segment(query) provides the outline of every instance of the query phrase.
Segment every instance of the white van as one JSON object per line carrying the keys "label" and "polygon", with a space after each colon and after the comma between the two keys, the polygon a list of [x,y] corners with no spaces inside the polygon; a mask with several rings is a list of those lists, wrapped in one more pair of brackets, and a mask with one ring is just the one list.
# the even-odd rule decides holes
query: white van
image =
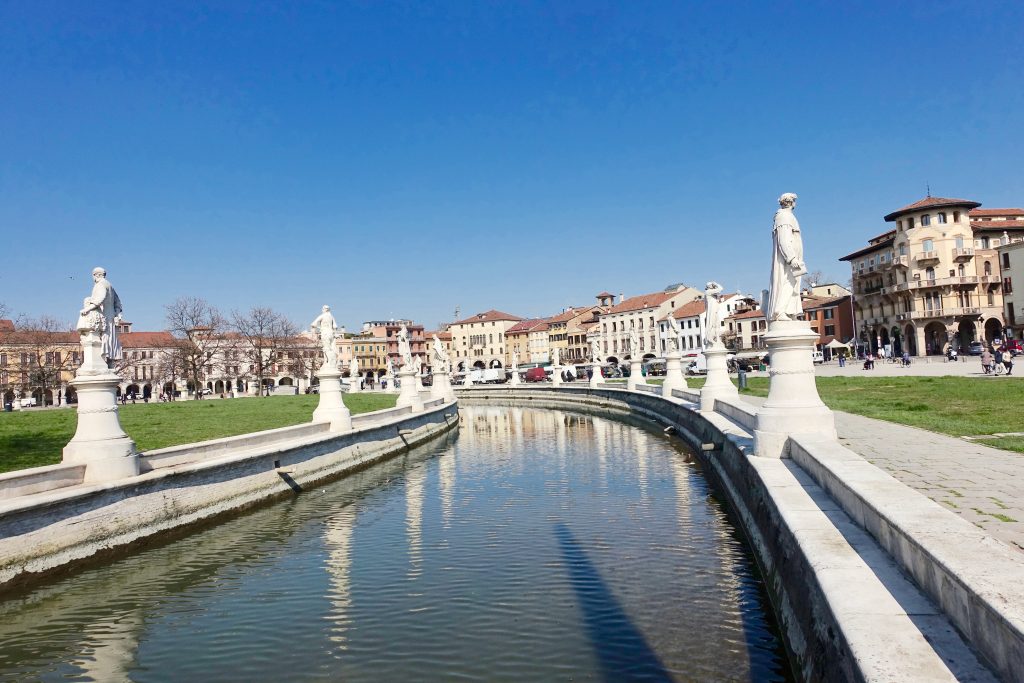
{"label": "white van", "polygon": [[812,351],[812,359],[814,364],[824,364],[823,352],[819,351]]}

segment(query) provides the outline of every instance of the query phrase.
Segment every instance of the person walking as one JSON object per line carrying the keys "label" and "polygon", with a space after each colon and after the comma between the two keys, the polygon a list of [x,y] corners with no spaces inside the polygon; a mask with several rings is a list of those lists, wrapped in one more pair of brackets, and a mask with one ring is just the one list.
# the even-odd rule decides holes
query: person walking
{"label": "person walking", "polygon": [[1008,349],[1004,346],[1000,348],[1000,352],[1002,355],[1002,362],[1006,370],[1007,376],[1011,375],[1013,366],[1012,355]]}
{"label": "person walking", "polygon": [[985,375],[991,374],[992,366],[994,357],[990,350],[987,348],[981,353],[981,362],[983,370]]}

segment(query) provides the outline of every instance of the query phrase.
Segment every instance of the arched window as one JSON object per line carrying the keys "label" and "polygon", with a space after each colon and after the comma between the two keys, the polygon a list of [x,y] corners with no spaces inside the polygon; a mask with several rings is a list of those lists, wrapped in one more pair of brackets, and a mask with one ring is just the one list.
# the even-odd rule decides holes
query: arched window
{"label": "arched window", "polygon": [[960,219],[960,212],[958,211],[954,211],[953,214],[953,222],[959,223]]}
{"label": "arched window", "polygon": [[929,214],[925,214],[921,216],[921,225],[924,226],[929,226],[930,224],[930,216]]}
{"label": "arched window", "polygon": [[958,276],[960,277],[964,277],[965,275],[965,267],[963,264],[959,264],[958,267]]}
{"label": "arched window", "polygon": [[941,212],[937,214],[937,223],[942,224],[946,224],[947,222],[947,217],[946,213],[942,212]]}
{"label": "arched window", "polygon": [[985,260],[984,265],[984,275],[991,275],[992,273],[992,269],[991,262]]}
{"label": "arched window", "polygon": [[926,276],[925,276],[927,280],[934,280],[935,278],[935,271],[933,267],[928,267],[926,270]]}

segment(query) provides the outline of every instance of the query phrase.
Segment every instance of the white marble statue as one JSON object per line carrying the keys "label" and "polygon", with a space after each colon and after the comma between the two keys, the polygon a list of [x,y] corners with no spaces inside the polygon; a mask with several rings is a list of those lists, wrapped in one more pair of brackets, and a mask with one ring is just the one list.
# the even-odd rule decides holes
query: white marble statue
{"label": "white marble statue", "polygon": [[704,347],[710,347],[721,342],[722,309],[719,297],[722,291],[722,286],[712,280],[705,285],[705,321],[706,327],[704,339]]}
{"label": "white marble statue", "polygon": [[450,358],[438,336],[434,334],[432,344],[433,372],[447,372],[449,367]]}
{"label": "white marble statue", "polygon": [[392,361],[389,356],[386,360],[386,370],[385,377],[394,377],[394,367]]}
{"label": "white marble statue", "polygon": [[325,359],[324,366],[328,369],[337,369],[337,351],[335,343],[337,325],[332,313],[329,305],[322,306],[322,312],[310,325],[311,332],[318,333]]}
{"label": "white marble statue", "polygon": [[414,360],[411,352],[411,348],[409,338],[409,333],[407,327],[403,324],[399,331],[397,336],[399,353],[402,363],[402,367],[407,367],[412,369],[414,365]]}
{"label": "white marble statue", "polygon": [[600,343],[597,339],[593,339],[591,343],[591,359],[594,364],[600,363]]}
{"label": "white marble statue", "polygon": [[560,355],[559,348],[553,347],[551,350],[551,362],[553,367],[560,367]]}
{"label": "white marble statue", "polygon": [[518,363],[517,354],[513,354],[511,360],[511,370],[514,372],[518,372]]}
{"label": "white marble statue", "polygon": [[[100,332],[101,338],[101,353],[109,368],[113,368],[114,361],[122,359],[122,351],[118,335],[116,323],[121,319],[122,306],[119,298],[115,290],[106,278],[106,270],[101,267],[95,267],[92,272],[94,286],[91,295],[85,299],[80,314],[79,329],[81,330],[82,320],[86,318],[90,320],[89,329]],[[99,331],[95,329],[100,320],[92,313],[99,313],[102,318],[102,327]]]}
{"label": "white marble statue", "polygon": [[770,287],[767,299],[763,306],[768,321],[785,320],[796,320],[802,313],[800,292],[801,286],[801,278],[807,271],[803,256],[803,248],[799,224],[793,211],[798,195],[791,193],[784,193],[779,199],[780,208],[775,213],[773,233],[773,252]]}
{"label": "white marble statue", "polygon": [[359,372],[359,366],[357,358],[354,355],[351,360],[349,365],[350,377],[352,381],[358,382],[360,381]]}
{"label": "white marble statue", "polygon": [[679,352],[679,339],[682,332],[678,322],[674,315],[669,315],[668,320],[669,336],[667,340],[667,348],[668,352]]}
{"label": "white marble statue", "polygon": [[640,347],[640,338],[638,330],[634,327],[631,327],[629,331],[630,354],[632,358],[636,358]]}

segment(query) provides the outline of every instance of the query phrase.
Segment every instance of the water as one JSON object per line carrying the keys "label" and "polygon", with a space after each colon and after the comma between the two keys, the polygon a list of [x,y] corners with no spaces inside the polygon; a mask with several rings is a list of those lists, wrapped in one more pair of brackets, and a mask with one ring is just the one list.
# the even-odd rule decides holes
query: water
{"label": "water", "polygon": [[44,680],[227,681],[349,681],[788,680],[789,674],[753,561],[685,449],[646,426],[557,411],[466,406],[460,431],[359,475],[188,536],[49,583],[0,602],[0,681]]}

